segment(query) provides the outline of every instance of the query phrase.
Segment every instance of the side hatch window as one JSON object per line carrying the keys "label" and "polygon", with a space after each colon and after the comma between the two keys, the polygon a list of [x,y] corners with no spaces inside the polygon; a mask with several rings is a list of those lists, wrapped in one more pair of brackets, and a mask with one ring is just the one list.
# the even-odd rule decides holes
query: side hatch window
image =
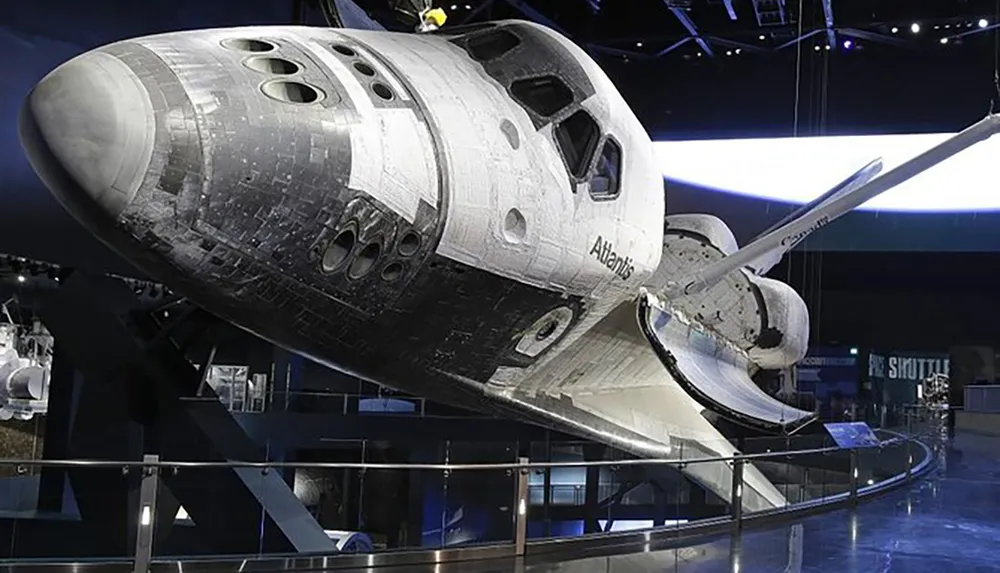
{"label": "side hatch window", "polygon": [[595,200],[613,200],[620,194],[620,178],[622,159],[621,147],[612,139],[607,138],[597,162],[595,173],[591,181],[590,188],[591,197]]}
{"label": "side hatch window", "polygon": [[560,123],[555,129],[555,136],[570,173],[577,178],[583,178],[587,172],[600,138],[600,129],[594,119],[586,112],[582,110],[578,110]]}

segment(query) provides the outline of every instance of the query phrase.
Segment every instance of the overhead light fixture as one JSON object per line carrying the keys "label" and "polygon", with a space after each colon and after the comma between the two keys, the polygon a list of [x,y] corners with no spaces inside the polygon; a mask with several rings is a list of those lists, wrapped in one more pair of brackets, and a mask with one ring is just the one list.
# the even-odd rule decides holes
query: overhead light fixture
{"label": "overhead light fixture", "polygon": [[987,19],[983,18],[978,20],[978,24],[979,28],[983,28],[987,27],[989,23]]}
{"label": "overhead light fixture", "polygon": [[698,57],[702,57],[703,55],[703,53],[701,52],[697,52],[696,56]]}
{"label": "overhead light fixture", "polygon": [[821,49],[819,45],[815,45],[814,47],[814,51],[820,51]]}
{"label": "overhead light fixture", "polygon": [[828,43],[825,47],[825,50],[829,51],[831,48],[831,47]]}
{"label": "overhead light fixture", "polygon": [[897,34],[899,30],[899,28],[895,26],[894,25],[891,29],[891,33],[893,34]]}
{"label": "overhead light fixture", "polygon": [[740,53],[741,55],[741,48],[737,48],[736,50],[735,48],[735,54],[739,55]]}
{"label": "overhead light fixture", "polygon": [[844,40],[842,44],[845,49],[851,49],[854,43],[850,40]]}
{"label": "overhead light fixture", "polygon": [[643,46],[643,42],[639,41],[641,42],[637,42],[636,45],[637,48],[642,48]]}
{"label": "overhead light fixture", "polygon": [[26,277],[23,275],[18,275],[17,277],[17,281],[20,283],[22,283],[26,281]]}
{"label": "overhead light fixture", "polygon": [[919,33],[921,29],[921,27],[919,23],[913,22],[910,27],[910,31],[915,34]]}
{"label": "overhead light fixture", "polygon": [[766,38],[767,37],[763,34],[762,34],[758,36],[759,40],[764,41]]}
{"label": "overhead light fixture", "polygon": [[942,45],[945,45],[949,43],[949,38],[945,37],[941,37],[939,41]]}
{"label": "overhead light fixture", "polygon": [[732,51],[727,51],[726,54],[728,56],[732,56]]}

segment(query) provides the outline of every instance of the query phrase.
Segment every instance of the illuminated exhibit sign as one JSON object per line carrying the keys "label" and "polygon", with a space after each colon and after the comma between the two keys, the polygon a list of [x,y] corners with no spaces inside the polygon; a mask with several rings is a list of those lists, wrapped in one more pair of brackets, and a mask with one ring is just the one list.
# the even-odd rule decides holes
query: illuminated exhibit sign
{"label": "illuminated exhibit sign", "polygon": [[846,397],[855,396],[858,391],[858,378],[857,355],[846,355],[845,349],[826,348],[810,349],[810,354],[798,362],[795,367],[796,373],[796,385],[799,392],[810,393],[821,399],[826,399],[832,395],[839,394]]}
{"label": "illuminated exhibit sign", "polygon": [[[654,146],[665,178],[716,190],[766,199],[801,204],[809,202],[873,159],[880,157],[884,160],[883,174],[945,140],[954,134],[845,136],[655,142]],[[1000,137],[979,143],[904,183],[862,205],[859,209],[913,212],[959,212],[1000,210],[1000,195],[994,191],[995,185],[989,168],[1000,155]]]}
{"label": "illuminated exhibit sign", "polygon": [[949,375],[949,358],[943,355],[931,356],[902,356],[892,355],[884,356],[876,354],[871,354],[869,360],[869,377],[894,380],[922,381],[934,374],[940,374]]}

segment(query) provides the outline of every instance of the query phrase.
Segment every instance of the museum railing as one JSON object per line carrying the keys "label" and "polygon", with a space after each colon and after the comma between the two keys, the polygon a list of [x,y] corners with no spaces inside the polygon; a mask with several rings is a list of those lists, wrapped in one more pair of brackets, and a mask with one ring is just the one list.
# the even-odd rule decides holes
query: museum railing
{"label": "museum railing", "polygon": [[0,461],[8,477],[0,479],[0,553],[8,560],[76,561],[94,559],[144,571],[149,563],[188,563],[222,559],[338,559],[344,566],[439,561],[447,559],[543,554],[613,544],[674,539],[738,530],[758,524],[853,503],[900,485],[927,470],[932,462],[932,438],[941,426],[932,414],[922,435],[878,430],[879,444],[868,447],[830,447],[729,456],[712,455],[713,446],[724,450],[729,444],[678,444],[670,459],[579,460],[535,462],[523,457],[514,462],[467,464],[458,455],[437,463],[376,463],[411,453],[372,448],[365,461],[303,463],[174,461],[148,455],[142,462],[21,460]]}

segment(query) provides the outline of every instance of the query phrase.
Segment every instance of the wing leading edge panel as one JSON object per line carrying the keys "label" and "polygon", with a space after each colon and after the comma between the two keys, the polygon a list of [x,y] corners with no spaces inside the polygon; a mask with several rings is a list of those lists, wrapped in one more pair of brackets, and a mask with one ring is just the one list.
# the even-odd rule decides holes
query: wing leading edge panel
{"label": "wing leading edge panel", "polygon": [[656,354],[671,375],[692,398],[706,408],[736,422],[767,431],[793,432],[816,418],[815,414],[790,407],[765,393],[750,377],[750,362],[745,354],[709,331],[697,327],[685,320],[681,314],[662,308],[651,294],[643,292],[639,298],[637,313],[640,328]]}

